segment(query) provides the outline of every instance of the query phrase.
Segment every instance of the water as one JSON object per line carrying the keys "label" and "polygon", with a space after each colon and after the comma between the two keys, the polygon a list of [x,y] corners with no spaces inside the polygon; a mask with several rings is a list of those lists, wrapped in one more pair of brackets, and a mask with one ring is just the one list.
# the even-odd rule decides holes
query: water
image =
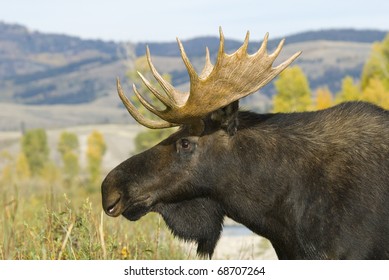
{"label": "water", "polygon": [[248,236],[253,234],[253,232],[247,228],[241,225],[225,225],[223,231],[223,235],[226,236],[234,237],[243,236]]}

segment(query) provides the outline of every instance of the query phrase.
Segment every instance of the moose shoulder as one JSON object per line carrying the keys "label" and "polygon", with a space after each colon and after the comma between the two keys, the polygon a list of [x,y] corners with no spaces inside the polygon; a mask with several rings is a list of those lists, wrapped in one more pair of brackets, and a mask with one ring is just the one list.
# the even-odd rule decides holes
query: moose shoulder
{"label": "moose shoulder", "polygon": [[103,208],[109,216],[123,215],[130,220],[136,220],[151,211],[160,212],[174,234],[186,240],[195,240],[198,244],[198,254],[211,256],[221,232],[224,215],[243,224],[256,233],[269,239],[280,259],[389,259],[389,136],[389,115],[387,111],[373,105],[359,102],[342,104],[329,109],[315,112],[280,114],[259,114],[239,111],[238,100],[254,92],[267,83],[295,59],[298,53],[274,69],[271,65],[281,49],[282,43],[273,54],[267,56],[266,49],[267,35],[258,53],[247,56],[248,35],[241,49],[231,55],[224,54],[224,38],[221,31],[220,47],[215,66],[210,63],[208,54],[206,65],[199,76],[195,73],[180,43],[180,48],[191,79],[191,88],[189,93],[178,92],[157,73],[147,51],[149,63],[155,77],[166,93],[161,94],[142,77],[145,83],[153,93],[167,108],[161,112],[145,101],[134,87],[135,92],[144,106],[163,120],[157,122],[144,119],[124,95],[118,82],[119,95],[133,117],[144,126],[159,128],[181,125],[181,129],[154,147],[123,162],[108,174],[102,185]]}

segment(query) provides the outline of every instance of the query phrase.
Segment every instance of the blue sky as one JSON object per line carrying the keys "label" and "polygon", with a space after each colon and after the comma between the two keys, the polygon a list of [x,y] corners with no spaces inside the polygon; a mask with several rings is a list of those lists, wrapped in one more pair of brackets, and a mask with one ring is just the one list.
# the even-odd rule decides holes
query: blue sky
{"label": "blue sky", "polygon": [[73,35],[85,38],[121,41],[173,41],[177,36],[182,39],[186,39],[204,35],[218,36],[218,27],[222,26],[226,37],[242,40],[249,29],[253,37],[261,38],[265,32],[269,32],[271,37],[279,37],[303,31],[333,28],[348,28],[389,30],[389,0],[355,0],[351,1],[333,0],[304,1],[272,0],[265,1],[245,0],[234,1],[224,0],[198,0],[194,1],[174,0],[170,1],[166,0],[153,1],[141,0],[132,1],[128,0],[113,0],[109,1],[91,0],[0,0],[0,21],[23,24],[36,31]]}

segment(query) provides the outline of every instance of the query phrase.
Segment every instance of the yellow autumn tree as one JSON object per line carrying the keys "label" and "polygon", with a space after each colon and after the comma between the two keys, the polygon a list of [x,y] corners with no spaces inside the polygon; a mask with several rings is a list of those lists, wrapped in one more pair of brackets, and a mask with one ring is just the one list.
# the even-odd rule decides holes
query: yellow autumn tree
{"label": "yellow autumn tree", "polygon": [[381,79],[377,78],[371,78],[362,93],[361,99],[364,101],[370,102],[374,104],[378,105],[384,108],[385,109],[389,109],[389,90],[387,90],[383,83]]}
{"label": "yellow autumn tree", "polygon": [[331,91],[327,88],[329,87],[321,87],[316,90],[316,100],[315,104],[316,110],[320,110],[328,108],[332,106],[333,104],[333,99]]}
{"label": "yellow autumn tree", "polygon": [[347,76],[342,80],[342,84],[341,89],[336,95],[335,102],[337,104],[344,102],[361,100],[361,92],[359,84],[355,82],[353,78],[349,76]]}
{"label": "yellow autumn tree", "polygon": [[373,44],[371,53],[363,68],[361,79],[361,86],[363,90],[369,86],[369,80],[373,78],[379,79],[387,90],[389,90],[389,32],[382,42],[377,42]]}
{"label": "yellow autumn tree", "polygon": [[89,174],[89,178],[90,186],[94,188],[95,187],[101,184],[101,175],[102,163],[103,157],[106,151],[106,146],[103,135],[99,132],[95,130],[88,136],[87,143],[87,149],[86,153],[87,161],[87,169]]}
{"label": "yellow autumn tree", "polygon": [[301,68],[297,66],[293,66],[284,70],[279,76],[279,77],[274,84],[276,89],[276,93],[273,99],[273,112],[299,112],[309,110],[312,102],[311,99],[311,92],[308,80]]}
{"label": "yellow autumn tree", "polygon": [[362,94],[361,99],[365,101],[373,103],[382,107],[389,110],[389,32],[382,42],[377,42],[373,44],[372,50],[370,55],[363,68],[361,78],[361,82]]}

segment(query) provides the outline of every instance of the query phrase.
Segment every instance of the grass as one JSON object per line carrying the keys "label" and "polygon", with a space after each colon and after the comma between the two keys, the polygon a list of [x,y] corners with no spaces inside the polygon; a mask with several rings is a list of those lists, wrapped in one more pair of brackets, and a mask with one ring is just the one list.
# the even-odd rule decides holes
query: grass
{"label": "grass", "polygon": [[129,259],[186,259],[190,257],[173,237],[168,230],[158,214],[148,214],[137,222],[130,222],[122,218],[111,219],[102,212],[100,193],[98,186],[92,191],[81,184],[68,188],[59,180],[52,180],[48,181],[41,178],[34,178],[27,181],[0,182],[0,206],[3,210],[0,219],[0,259],[8,259],[15,260],[24,259],[45,260],[68,259],[72,260]]}

